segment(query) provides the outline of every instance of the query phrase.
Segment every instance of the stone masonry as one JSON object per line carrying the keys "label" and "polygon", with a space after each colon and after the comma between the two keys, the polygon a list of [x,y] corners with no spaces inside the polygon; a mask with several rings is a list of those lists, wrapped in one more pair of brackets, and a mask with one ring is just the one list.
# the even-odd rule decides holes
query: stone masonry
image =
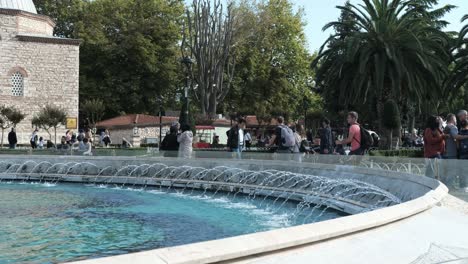
{"label": "stone masonry", "polygon": [[[47,104],[57,106],[65,110],[67,117],[78,118],[79,90],[79,41],[53,37],[54,22],[48,17],[18,10],[0,9],[0,105],[13,106],[25,113],[27,118],[17,126],[17,135],[20,144],[28,144],[33,128],[31,124],[32,118]],[[24,78],[24,91],[23,96],[12,96],[12,75],[19,72]],[[58,142],[65,131],[65,127],[61,127],[57,132]],[[39,136],[50,139],[46,131],[40,131]]]}

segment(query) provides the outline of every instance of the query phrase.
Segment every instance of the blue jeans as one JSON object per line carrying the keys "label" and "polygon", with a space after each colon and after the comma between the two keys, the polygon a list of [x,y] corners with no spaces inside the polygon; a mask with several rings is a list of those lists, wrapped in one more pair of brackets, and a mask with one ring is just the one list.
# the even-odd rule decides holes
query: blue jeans
{"label": "blue jeans", "polygon": [[11,149],[15,149],[16,148],[16,144],[9,144],[9,148]]}
{"label": "blue jeans", "polygon": [[241,159],[242,157],[242,152],[243,146],[239,146],[241,147],[231,149],[231,151],[235,153],[237,159]]}

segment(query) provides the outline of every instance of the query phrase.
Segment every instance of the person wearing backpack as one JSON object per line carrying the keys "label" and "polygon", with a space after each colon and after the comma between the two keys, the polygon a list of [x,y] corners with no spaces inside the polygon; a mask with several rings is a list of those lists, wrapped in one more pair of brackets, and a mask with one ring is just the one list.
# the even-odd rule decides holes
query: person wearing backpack
{"label": "person wearing backpack", "polygon": [[336,145],[343,145],[351,144],[351,150],[349,154],[350,155],[364,155],[365,149],[361,148],[361,138],[362,140],[361,131],[361,127],[357,121],[358,121],[358,113],[356,112],[349,112],[347,116],[347,121],[349,125],[349,129],[348,138],[341,140],[336,140]]}
{"label": "person wearing backpack", "polygon": [[293,153],[294,149],[296,145],[296,138],[293,131],[290,128],[284,124],[284,118],[280,116],[277,119],[278,126],[276,127],[275,132],[270,141],[269,147],[270,146],[276,146],[276,152],[279,153]]}

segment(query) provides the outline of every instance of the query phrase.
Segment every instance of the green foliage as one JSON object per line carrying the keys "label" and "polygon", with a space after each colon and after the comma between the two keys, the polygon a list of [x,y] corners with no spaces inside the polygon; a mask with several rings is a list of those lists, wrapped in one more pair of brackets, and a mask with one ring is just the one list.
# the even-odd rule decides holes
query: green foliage
{"label": "green foliage", "polygon": [[176,45],[180,38],[180,27],[178,23],[183,14],[183,6],[182,1],[149,1],[127,0],[96,0],[87,5],[82,24],[78,31],[78,37],[84,40],[81,49],[81,69],[80,80],[81,84],[80,93],[81,100],[92,98],[99,98],[103,100],[107,109],[107,115],[113,115],[124,112],[129,113],[133,112],[138,113],[152,112],[158,95],[166,95],[166,97],[173,97],[178,80],[177,74],[179,65]]}
{"label": "green foliage", "polygon": [[384,107],[382,121],[383,126],[387,129],[395,129],[399,128],[401,124],[400,119],[400,115],[399,111],[398,106],[394,100],[389,100],[385,103]]}
{"label": "green foliage", "polygon": [[256,3],[243,1],[237,8],[237,17],[241,24],[239,31],[241,37],[236,49],[237,57],[237,67],[232,89],[224,106],[224,112],[228,113],[233,111],[246,114],[256,114],[261,121],[269,122],[273,114],[280,114],[296,119],[302,116],[304,96],[309,102],[310,111],[322,108],[321,97],[311,91],[313,78],[313,72],[308,66],[309,61],[313,58],[307,51],[304,30],[303,14],[302,10],[295,12],[291,1],[285,0],[272,0]]}
{"label": "green foliage", "polygon": [[438,15],[430,13],[428,9],[430,5],[421,5],[430,1],[404,0],[379,1],[363,0],[364,4],[360,7],[352,4],[337,7],[349,17],[344,22],[340,20],[327,24],[324,29],[345,27],[347,30],[335,33],[326,41],[313,65],[317,70],[317,81],[323,87],[324,97],[327,102],[332,100],[336,101],[345,109],[355,105],[373,105],[375,109],[366,109],[368,113],[377,112],[377,119],[381,119],[383,110],[383,103],[389,99],[393,99],[399,104],[403,102],[412,103],[419,105],[434,98],[440,98],[442,94],[441,86],[446,78],[450,61],[449,53],[447,48],[450,42],[448,36],[437,27]]}
{"label": "green foliage", "polygon": [[[175,98],[176,89],[180,82],[179,73],[178,50],[177,46],[181,34],[180,21],[184,15],[183,0],[148,1],[134,0],[96,0],[92,1],[82,0],[40,0],[36,3],[39,13],[53,17],[57,22],[56,35],[81,39],[83,41],[80,47],[80,101],[85,101],[91,99],[100,99],[105,104],[105,117],[109,117],[124,113],[153,113],[157,95],[164,95],[169,98]],[[166,100],[168,104],[174,105],[174,99]]]}
{"label": "green foliage", "polygon": [[56,23],[54,30],[54,35],[61,37],[72,38],[76,38],[76,25],[79,24],[82,18],[83,10],[86,5],[89,1],[87,0],[35,0],[34,3],[39,14],[45,14],[53,19]]}
{"label": "green foliage", "polygon": [[19,110],[13,107],[0,106],[0,129],[2,130],[1,141],[2,148],[3,146],[4,130],[11,127],[15,127],[19,123],[25,118],[25,114],[24,114]]}
{"label": "green foliage", "polygon": [[[460,31],[458,40],[454,50],[454,66],[451,72],[450,80],[449,78],[448,83],[449,89],[458,95],[465,93],[465,101],[462,103],[468,103],[467,89],[468,79],[468,24],[464,25]],[[466,15],[462,18],[462,22],[468,22],[468,15]]]}
{"label": "green foliage", "polygon": [[105,111],[105,106],[102,100],[98,99],[91,99],[86,101],[82,104],[80,108],[81,110],[84,114],[88,123],[89,127],[94,128],[95,128],[97,122],[101,121]]}
{"label": "green foliage", "polygon": [[60,125],[65,125],[67,116],[64,110],[60,108],[50,105],[46,105],[37,115],[33,117],[32,121],[32,125],[39,128],[46,130],[50,138],[52,137],[50,131],[53,127],[55,134],[55,144],[57,143],[56,130]]}

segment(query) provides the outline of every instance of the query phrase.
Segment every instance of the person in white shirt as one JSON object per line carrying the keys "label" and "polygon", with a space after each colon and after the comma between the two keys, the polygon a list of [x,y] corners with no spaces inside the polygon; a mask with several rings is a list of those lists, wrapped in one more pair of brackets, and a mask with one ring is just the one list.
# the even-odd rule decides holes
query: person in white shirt
{"label": "person in white shirt", "polygon": [[250,149],[252,144],[252,138],[250,132],[247,131],[244,136],[245,146],[244,150],[246,149]]}
{"label": "person in white shirt", "polygon": [[244,130],[246,126],[246,123],[244,119],[240,118],[235,126],[234,126],[226,133],[228,137],[228,148],[229,148],[231,152],[236,153],[236,157],[240,159],[241,158],[241,154],[245,146],[245,143]]}
{"label": "person in white shirt", "polygon": [[181,126],[181,131],[182,133],[177,136],[177,141],[179,144],[179,154],[178,152],[179,157],[184,158],[191,158],[192,153],[193,149],[193,134],[189,125],[185,124]]}

